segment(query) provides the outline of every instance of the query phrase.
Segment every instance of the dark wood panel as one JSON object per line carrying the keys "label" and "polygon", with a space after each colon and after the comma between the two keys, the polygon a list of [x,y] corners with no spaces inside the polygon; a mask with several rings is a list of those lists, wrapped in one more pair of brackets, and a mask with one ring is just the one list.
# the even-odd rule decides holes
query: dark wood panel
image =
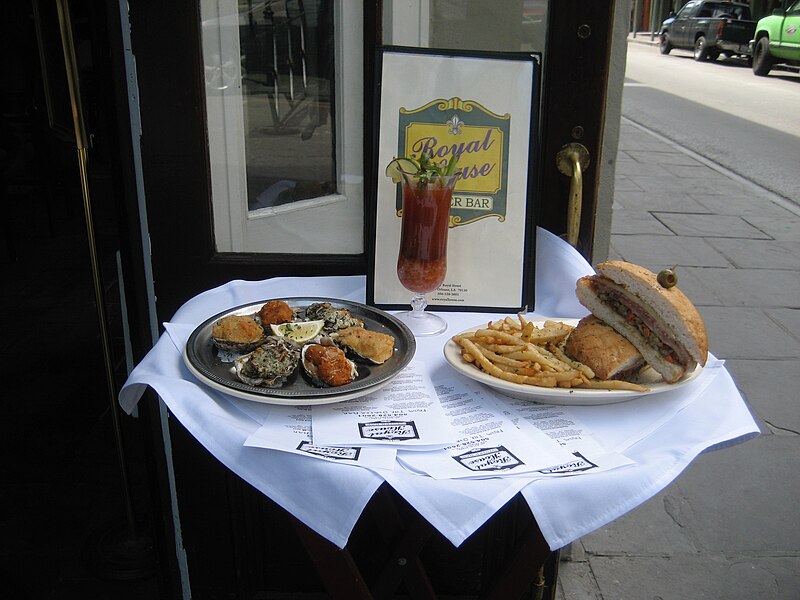
{"label": "dark wood panel", "polygon": [[594,219],[602,158],[601,154],[614,6],[614,1],[578,0],[561,0],[549,3],[548,44],[545,61],[543,109],[543,188],[539,224],[559,235],[566,232],[566,211],[569,192],[569,178],[559,172],[556,165],[556,156],[563,145],[578,141],[590,151],[590,164],[584,175],[584,194],[579,249],[589,260],[594,234]]}

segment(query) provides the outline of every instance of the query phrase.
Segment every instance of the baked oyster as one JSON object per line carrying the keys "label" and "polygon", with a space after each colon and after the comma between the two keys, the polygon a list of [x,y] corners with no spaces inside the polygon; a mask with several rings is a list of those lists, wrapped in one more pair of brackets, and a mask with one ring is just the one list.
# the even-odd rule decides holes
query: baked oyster
{"label": "baked oyster", "polygon": [[363,321],[352,315],[347,309],[334,307],[328,302],[310,304],[306,309],[305,313],[308,320],[322,320],[325,322],[323,329],[328,332],[335,331],[349,327],[364,327]]}
{"label": "baked oyster", "polygon": [[251,351],[264,342],[267,336],[263,328],[253,317],[245,315],[230,315],[220,319],[212,325],[211,336],[214,343],[218,348],[244,354]]}
{"label": "baked oyster", "polygon": [[248,354],[235,360],[234,365],[236,373],[240,380],[249,385],[267,387],[281,387],[293,373],[297,370],[300,358],[300,348],[292,340],[275,336],[268,336],[265,342]]}
{"label": "baked oyster", "polygon": [[358,372],[355,363],[347,358],[344,351],[340,348],[331,344],[323,344],[312,343],[302,346],[302,365],[304,370],[313,384],[319,387],[337,387],[352,382],[357,376]]}
{"label": "baked oyster", "polygon": [[362,327],[348,327],[331,333],[329,337],[337,344],[361,358],[376,364],[382,364],[392,357],[394,349],[395,338],[390,335],[366,329]]}

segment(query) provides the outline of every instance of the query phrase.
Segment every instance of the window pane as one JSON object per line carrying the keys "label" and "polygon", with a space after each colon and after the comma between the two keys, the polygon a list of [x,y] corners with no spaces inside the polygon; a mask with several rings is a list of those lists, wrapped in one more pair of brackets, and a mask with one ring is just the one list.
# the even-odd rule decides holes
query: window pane
{"label": "window pane", "polygon": [[248,210],[252,210],[282,205],[291,202],[336,193],[333,103],[334,70],[333,43],[333,6],[330,0],[268,0],[260,2],[240,0],[240,39],[242,67],[247,193]]}
{"label": "window pane", "polygon": [[[242,252],[323,254],[357,254],[363,252],[363,14],[360,3],[347,0],[200,0],[206,89],[206,109],[216,251],[221,252]],[[325,223],[325,227],[309,226],[313,223]]]}

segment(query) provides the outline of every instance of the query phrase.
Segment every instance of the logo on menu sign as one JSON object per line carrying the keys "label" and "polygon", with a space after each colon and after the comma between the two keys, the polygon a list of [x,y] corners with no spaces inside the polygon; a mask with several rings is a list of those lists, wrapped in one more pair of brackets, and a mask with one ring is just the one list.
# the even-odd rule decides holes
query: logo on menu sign
{"label": "logo on menu sign", "polygon": [[[399,108],[399,135],[397,156],[405,156],[419,160],[423,154],[428,154],[436,161],[448,161],[453,154],[458,155],[458,165],[462,172],[462,176],[457,183],[452,197],[450,227],[465,225],[483,218],[494,217],[503,222],[506,217],[508,166],[508,148],[510,128],[510,114],[498,115],[474,101],[452,98],[448,100],[438,99],[416,109]],[[401,195],[398,190],[397,211],[401,209]]]}

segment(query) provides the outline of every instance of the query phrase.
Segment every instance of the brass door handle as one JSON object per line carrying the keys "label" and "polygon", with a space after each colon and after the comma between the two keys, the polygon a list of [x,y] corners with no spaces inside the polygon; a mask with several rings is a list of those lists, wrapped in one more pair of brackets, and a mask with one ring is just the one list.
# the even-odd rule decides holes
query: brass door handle
{"label": "brass door handle", "polygon": [[570,177],[570,189],[568,203],[567,228],[567,240],[571,245],[576,246],[578,241],[580,226],[582,203],[583,171],[589,166],[589,152],[582,144],[576,143],[564,145],[557,155],[557,165],[560,172],[565,175]]}

